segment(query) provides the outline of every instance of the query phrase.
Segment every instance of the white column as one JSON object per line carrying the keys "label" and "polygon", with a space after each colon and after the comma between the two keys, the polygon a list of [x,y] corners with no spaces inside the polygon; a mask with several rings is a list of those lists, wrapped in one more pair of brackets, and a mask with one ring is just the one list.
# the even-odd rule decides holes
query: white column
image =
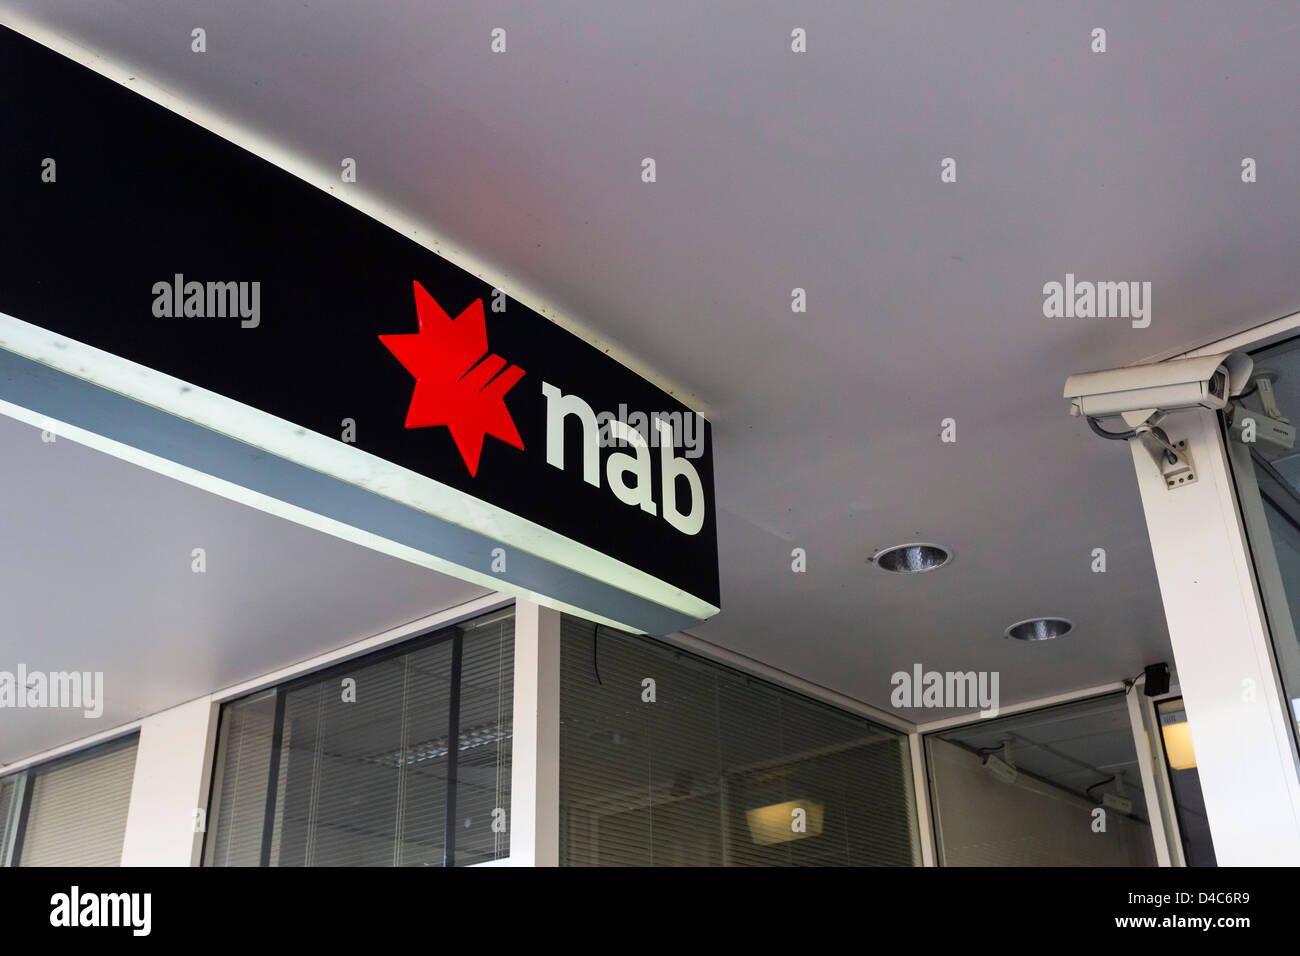
{"label": "white column", "polygon": [[1173,413],[1162,424],[1172,441],[1187,440],[1197,482],[1169,491],[1149,453],[1138,441],[1130,443],[1153,552],[1179,680],[1186,707],[1215,852],[1220,865],[1295,865],[1300,863],[1300,771],[1288,728],[1289,712],[1277,678],[1250,556],[1236,504],[1232,477],[1214,413],[1198,408]]}
{"label": "white column", "polygon": [[510,833],[510,864],[518,866],[557,866],[559,859],[559,764],[560,612],[522,599],[516,603]]}
{"label": "white column", "polygon": [[204,833],[196,828],[196,812],[206,816],[208,791],[216,733],[218,705],[206,696],[142,719],[122,856],[122,866],[193,866],[199,863]]}

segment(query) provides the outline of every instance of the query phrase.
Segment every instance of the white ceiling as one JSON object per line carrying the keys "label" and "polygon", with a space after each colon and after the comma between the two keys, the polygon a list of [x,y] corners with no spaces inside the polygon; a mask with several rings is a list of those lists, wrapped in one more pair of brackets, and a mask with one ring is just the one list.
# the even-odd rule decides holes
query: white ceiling
{"label": "white ceiling", "polygon": [[[0,671],[103,671],[104,710],[96,720],[69,709],[5,709],[0,737],[0,766],[259,676],[488,593],[484,589],[391,558],[211,494],[61,438],[44,442],[41,430],[0,415],[0,450],[4,463],[0,515]],[[207,570],[194,573],[192,551],[202,547]]]}
{"label": "white ceiling", "polygon": [[[1295,122],[1300,9],[1291,4],[1192,2],[1057,4],[683,2],[643,5],[505,0],[490,5],[402,2],[265,4],[262,0],[0,0],[2,5],[325,169],[356,156],[361,189],[510,276],[708,404],[715,422],[724,611],[698,635],[835,690],[887,708],[892,671],[925,668],[999,670],[1003,704],[1117,680],[1171,654],[1128,452],[1070,419],[1060,391],[1066,375],[1200,345],[1300,308],[1300,125]],[[1070,272],[1083,279],[1151,281],[1154,319],[1145,330],[1119,320],[1043,318],[1041,286]],[[942,573],[892,578],[865,563],[878,547],[920,538],[952,546],[958,558]],[[1021,646],[1000,637],[1008,623],[1047,612],[1074,619],[1077,632],[1065,641]],[[351,578],[351,561],[395,571],[378,557],[340,553],[332,571]],[[133,621],[96,620],[113,642],[136,642]],[[507,29],[508,53],[489,53],[489,30]],[[942,158],[957,158],[958,183],[939,183]],[[791,28],[808,30],[808,53],[789,52]],[[1258,160],[1259,182],[1240,182],[1241,157]],[[808,314],[790,312],[794,286],[808,289]],[[790,573],[790,550],[807,549],[808,573]],[[956,418],[957,443],[939,442],[940,419]],[[1090,53],[1090,31],[1108,30],[1108,53]],[[1090,573],[1091,550],[1107,549],[1108,573]],[[193,27],[207,30],[208,53],[189,52]],[[658,161],[658,183],[639,181],[645,156]],[[429,580],[406,568],[391,587]]]}

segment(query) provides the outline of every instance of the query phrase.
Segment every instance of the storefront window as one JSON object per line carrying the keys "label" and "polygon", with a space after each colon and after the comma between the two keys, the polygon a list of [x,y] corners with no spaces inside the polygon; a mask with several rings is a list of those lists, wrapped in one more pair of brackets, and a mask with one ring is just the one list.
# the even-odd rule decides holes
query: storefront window
{"label": "storefront window", "polygon": [[635,637],[566,616],[562,623],[560,731],[560,860],[563,865],[714,866],[783,866],[918,865],[919,850],[908,743],[903,734],[647,638]]}
{"label": "storefront window", "polygon": [[992,720],[983,720],[926,737],[939,861],[946,866],[1155,866],[1154,847],[1125,696],[1118,694]]}
{"label": "storefront window", "polygon": [[466,865],[509,856],[510,786],[514,617],[512,609],[439,631],[417,640],[227,704],[222,711],[204,865],[334,866],[343,865],[397,866]]}
{"label": "storefront window", "polygon": [[133,734],[47,762],[19,773],[0,778],[0,865],[25,866],[120,866],[137,752],[138,736]]}

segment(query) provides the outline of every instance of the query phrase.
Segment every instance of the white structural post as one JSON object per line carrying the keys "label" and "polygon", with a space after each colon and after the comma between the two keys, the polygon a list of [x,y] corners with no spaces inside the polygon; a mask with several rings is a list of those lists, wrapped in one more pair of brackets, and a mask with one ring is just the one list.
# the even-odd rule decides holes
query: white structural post
{"label": "white structural post", "polygon": [[516,605],[511,787],[510,864],[518,866],[557,866],[559,861],[559,706],[560,684],[560,612],[522,599]]}
{"label": "white structural post", "polygon": [[1280,687],[1224,446],[1214,412],[1189,408],[1169,415],[1162,424],[1172,442],[1187,441],[1196,482],[1169,490],[1148,450],[1137,441],[1130,442],[1177,670],[1189,722],[1215,853],[1220,865],[1300,865],[1300,772],[1288,725],[1290,711]]}
{"label": "white structural post", "polygon": [[208,696],[149,716],[141,721],[131,796],[128,810],[121,863],[125,866],[193,866],[199,863],[206,821],[207,797],[215,743],[217,706]]}

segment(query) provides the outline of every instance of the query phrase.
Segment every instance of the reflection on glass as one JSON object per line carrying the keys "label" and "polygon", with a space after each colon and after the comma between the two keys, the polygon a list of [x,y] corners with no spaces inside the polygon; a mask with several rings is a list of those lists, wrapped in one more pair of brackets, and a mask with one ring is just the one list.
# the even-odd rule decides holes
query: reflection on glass
{"label": "reflection on glass", "polygon": [[1154,848],[1125,697],[1118,694],[966,725],[926,737],[940,863],[950,866],[1155,866]]}
{"label": "reflection on glass", "polygon": [[1228,447],[1235,477],[1239,488],[1245,525],[1267,614],[1271,640],[1284,692],[1290,701],[1294,717],[1300,717],[1300,644],[1297,640],[1296,620],[1300,620],[1300,448],[1288,447],[1287,435],[1300,420],[1300,340],[1292,340],[1253,354],[1255,369],[1250,388],[1236,402]]}
{"label": "reflection on glass", "polygon": [[512,610],[497,612],[226,704],[222,710],[204,865],[211,866],[463,866],[506,857],[509,851],[514,619]]}
{"label": "reflection on glass", "polygon": [[908,742],[903,734],[657,642],[564,616],[561,642],[560,829],[562,865],[613,866],[802,866],[915,865],[920,859]]}

